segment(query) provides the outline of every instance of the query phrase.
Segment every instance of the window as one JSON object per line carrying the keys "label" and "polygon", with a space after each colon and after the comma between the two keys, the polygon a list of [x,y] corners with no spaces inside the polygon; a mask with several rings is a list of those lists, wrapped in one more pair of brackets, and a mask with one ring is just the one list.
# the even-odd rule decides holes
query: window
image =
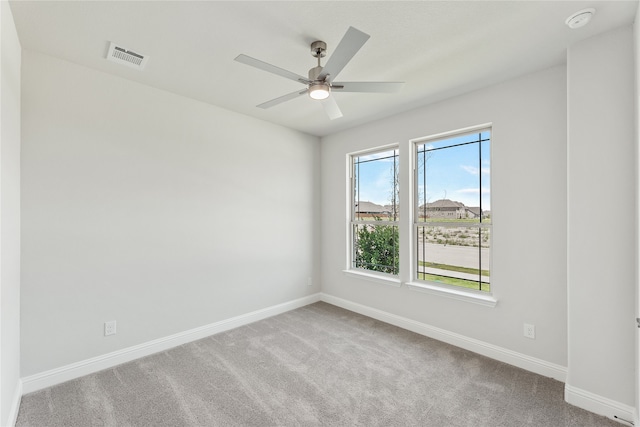
{"label": "window", "polygon": [[395,275],[399,274],[399,234],[398,227],[399,213],[398,209],[399,195],[398,187],[399,159],[398,146],[378,151],[354,155],[350,156],[351,207],[350,226],[351,232],[350,241],[351,251],[350,268]]}
{"label": "window", "polygon": [[482,129],[470,133],[456,134],[445,137],[418,140],[415,144],[415,193],[414,197],[415,279],[439,284],[466,288],[486,292],[490,292],[490,253],[491,231],[490,184],[490,129]]}

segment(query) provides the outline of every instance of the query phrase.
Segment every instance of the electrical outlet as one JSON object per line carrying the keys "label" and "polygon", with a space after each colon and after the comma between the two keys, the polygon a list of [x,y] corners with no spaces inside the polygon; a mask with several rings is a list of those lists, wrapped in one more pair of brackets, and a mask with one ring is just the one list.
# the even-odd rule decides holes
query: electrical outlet
{"label": "electrical outlet", "polygon": [[524,336],[531,339],[535,339],[535,325],[525,323],[524,326]]}
{"label": "electrical outlet", "polygon": [[308,277],[307,282],[307,286],[313,286],[313,282],[311,277]]}
{"label": "electrical outlet", "polygon": [[116,321],[109,321],[104,323],[104,335],[107,336],[116,334]]}

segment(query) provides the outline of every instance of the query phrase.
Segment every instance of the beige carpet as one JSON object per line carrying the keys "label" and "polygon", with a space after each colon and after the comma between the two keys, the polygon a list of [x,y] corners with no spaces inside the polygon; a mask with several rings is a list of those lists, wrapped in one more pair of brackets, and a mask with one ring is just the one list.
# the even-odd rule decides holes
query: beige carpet
{"label": "beige carpet", "polygon": [[324,303],[317,303],[293,311],[24,396],[20,409],[17,426],[51,427],[56,426],[438,426],[533,426],[620,427],[618,423],[566,404],[563,399],[563,384],[559,382]]}

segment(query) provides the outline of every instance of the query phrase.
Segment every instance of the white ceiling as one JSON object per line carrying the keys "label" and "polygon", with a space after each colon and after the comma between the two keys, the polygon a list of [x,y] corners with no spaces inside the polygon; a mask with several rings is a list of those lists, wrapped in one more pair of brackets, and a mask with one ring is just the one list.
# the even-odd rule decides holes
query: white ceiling
{"label": "white ceiling", "polygon": [[[350,2],[306,1],[12,1],[11,6],[22,47],[64,59],[85,66],[311,134],[321,136],[476,89],[510,78],[566,62],[566,47],[577,41],[633,22],[638,1],[514,1],[354,1]],[[319,103],[303,96],[267,110],[256,108],[258,104],[305,87],[301,84],[233,61],[237,55],[243,53],[304,76],[316,63],[309,50],[310,43],[319,39],[328,43],[328,58],[350,25],[372,36],[338,77],[339,81],[406,81],[403,91],[395,94],[340,93],[334,95],[345,117],[329,121]],[[110,40],[149,56],[146,68],[141,72],[104,60]],[[597,11],[591,23],[583,29],[571,30],[563,23],[570,14],[588,7],[595,7]]]}

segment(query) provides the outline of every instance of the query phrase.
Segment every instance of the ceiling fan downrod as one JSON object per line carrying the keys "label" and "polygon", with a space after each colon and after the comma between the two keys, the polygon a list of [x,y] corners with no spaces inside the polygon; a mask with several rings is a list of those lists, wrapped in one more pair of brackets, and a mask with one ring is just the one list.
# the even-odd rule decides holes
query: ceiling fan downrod
{"label": "ceiling fan downrod", "polygon": [[323,68],[321,65],[321,58],[326,57],[326,43],[322,41],[314,41],[311,45],[311,55],[317,58],[317,66],[310,69],[308,73],[309,80],[313,82],[321,82],[318,78]]}
{"label": "ceiling fan downrod", "polygon": [[308,73],[308,77],[311,82],[309,85],[309,96],[313,99],[320,100],[328,98],[330,94],[330,83],[328,82],[326,77],[323,79],[318,79],[323,69],[321,65],[321,58],[326,57],[326,43],[322,41],[314,41],[311,45],[311,52],[312,56],[316,57],[318,65],[310,69]]}

